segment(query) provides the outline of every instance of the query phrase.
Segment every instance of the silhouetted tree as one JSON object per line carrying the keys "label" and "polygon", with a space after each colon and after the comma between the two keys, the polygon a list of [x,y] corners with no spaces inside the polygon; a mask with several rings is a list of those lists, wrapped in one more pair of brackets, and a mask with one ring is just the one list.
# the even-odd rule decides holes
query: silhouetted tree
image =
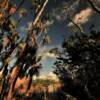
{"label": "silhouetted tree", "polygon": [[99,87],[100,81],[100,68],[99,70],[100,64],[100,32],[95,32],[97,31],[93,30],[89,33],[91,34],[86,34],[80,33],[82,34],[77,34],[73,35],[68,38],[65,38],[62,44],[62,51],[60,51],[59,56],[54,64],[54,69],[55,67],[54,73],[57,74],[60,80],[64,85],[62,88],[62,89],[64,92],[69,94],[75,97],[79,100],[99,100],[100,98],[99,93],[100,95],[100,85]]}

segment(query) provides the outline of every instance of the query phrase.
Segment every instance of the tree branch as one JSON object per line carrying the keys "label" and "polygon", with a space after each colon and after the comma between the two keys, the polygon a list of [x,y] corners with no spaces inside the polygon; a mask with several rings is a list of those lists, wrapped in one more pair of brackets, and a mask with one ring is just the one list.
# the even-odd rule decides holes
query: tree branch
{"label": "tree branch", "polygon": [[17,11],[18,11],[25,1],[26,0],[22,0],[18,6],[16,10]]}
{"label": "tree branch", "polygon": [[69,21],[70,21],[78,28],[81,33],[84,33],[83,29],[82,28],[82,27],[77,24],[70,18],[69,17]]}
{"label": "tree branch", "polygon": [[100,14],[100,8],[97,7],[91,0],[87,0],[88,2],[91,6],[93,10],[99,14]]}

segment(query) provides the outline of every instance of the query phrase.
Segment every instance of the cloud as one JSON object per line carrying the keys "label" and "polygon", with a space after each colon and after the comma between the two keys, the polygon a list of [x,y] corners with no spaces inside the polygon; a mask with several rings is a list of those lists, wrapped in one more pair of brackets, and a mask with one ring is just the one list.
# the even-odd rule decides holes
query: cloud
{"label": "cloud", "polygon": [[[28,22],[27,25],[28,26],[22,26],[19,28],[21,32],[26,32],[31,28],[32,24],[32,22]],[[54,22],[54,20],[50,19],[52,20],[49,20],[42,24],[44,24],[44,27],[48,27],[52,25]]]}
{"label": "cloud", "polygon": [[28,22],[26,26],[22,26],[19,28],[21,32],[26,32],[31,28],[32,22]]}
{"label": "cloud", "polygon": [[58,56],[53,53],[50,53],[48,52],[43,55],[45,58],[56,58]]}
{"label": "cloud", "polygon": [[56,59],[57,55],[53,53],[51,53],[49,52],[50,48],[53,48],[51,47],[47,46],[49,47],[41,47],[39,48],[37,53],[37,57],[42,56],[42,61],[47,60],[49,58]]}
{"label": "cloud", "polygon": [[[70,0],[65,2],[64,2],[60,5],[62,6],[59,6],[56,8],[52,10],[52,16],[58,21],[66,21],[64,20],[69,21],[67,20],[69,16],[70,17],[71,17],[76,24],[83,24],[89,21],[89,18],[92,16],[93,12],[92,8],[88,7],[80,10],[80,11],[78,14],[77,12],[80,8],[80,6],[79,6],[82,1],[78,0]],[[94,3],[98,4],[100,1],[100,0],[93,0]],[[70,23],[67,25],[70,26],[74,24]]]}
{"label": "cloud", "polygon": [[59,21],[63,21],[66,20],[69,14],[72,15],[76,12],[75,11],[77,8],[80,1],[81,0],[75,0],[77,1],[72,0],[65,2],[64,2],[61,4],[62,5],[52,10],[52,16],[56,18],[55,19]]}
{"label": "cloud", "polygon": [[21,26],[20,29],[21,33],[22,32],[28,31],[27,30],[26,26]]}
{"label": "cloud", "polygon": [[[92,9],[88,7],[88,8],[85,9],[80,11],[80,13],[76,14],[73,19],[74,22],[79,25],[82,24],[83,24],[89,21],[90,18],[93,13],[93,10]],[[68,25],[68,26],[72,26],[74,24],[70,22]]]}
{"label": "cloud", "polygon": [[54,22],[54,20],[48,20],[45,24],[44,22],[44,26],[47,27],[51,26]]}

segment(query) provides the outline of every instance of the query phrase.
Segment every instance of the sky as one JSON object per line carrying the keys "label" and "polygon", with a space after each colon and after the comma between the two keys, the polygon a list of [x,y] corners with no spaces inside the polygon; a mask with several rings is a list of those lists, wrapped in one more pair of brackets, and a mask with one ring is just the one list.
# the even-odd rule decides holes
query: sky
{"label": "sky", "polygon": [[[45,48],[41,47],[40,49],[45,50],[47,50],[51,48],[58,47],[60,48],[63,40],[63,36],[69,37],[70,35],[76,33],[74,32],[78,32],[78,30],[69,31],[73,28],[73,24],[68,21],[68,16],[70,16],[73,20],[76,23],[80,25],[87,34],[89,33],[89,28],[92,23],[94,23],[97,29],[100,30],[98,26],[100,26],[100,15],[94,12],[91,8],[87,2],[83,2],[86,0],[49,0],[49,1],[44,12],[44,14],[47,13],[49,13],[52,19],[52,23],[49,27],[48,34],[49,34],[51,39],[51,43],[47,46]],[[47,56],[46,58],[42,60],[43,68],[39,71],[43,74],[47,74],[54,70],[53,69],[52,67],[54,62],[55,62],[56,58],[55,57],[51,57]],[[32,17],[30,13],[27,17],[23,18],[23,19],[20,23],[18,28],[18,32],[19,32],[21,36],[24,36],[25,34],[25,29],[28,21],[29,23],[32,19]],[[29,8],[31,4],[31,0],[25,0],[25,2],[22,6],[29,10]],[[19,0],[11,0],[12,3],[17,5],[19,4]],[[93,3],[95,3],[99,8],[100,6],[100,0],[94,0],[95,1],[97,1]],[[18,15],[14,14],[16,15],[12,16],[16,19],[18,19]],[[43,50],[42,53],[44,53]]]}

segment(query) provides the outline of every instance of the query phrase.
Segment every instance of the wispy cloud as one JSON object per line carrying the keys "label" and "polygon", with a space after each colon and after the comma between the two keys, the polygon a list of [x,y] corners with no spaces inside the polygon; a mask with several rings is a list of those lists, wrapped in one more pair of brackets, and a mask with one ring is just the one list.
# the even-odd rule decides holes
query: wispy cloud
{"label": "wispy cloud", "polygon": [[21,32],[23,32],[27,31],[27,30],[26,26],[22,26],[19,28]]}
{"label": "wispy cloud", "polygon": [[45,21],[47,22],[43,24],[45,25],[43,26],[47,27],[51,26],[54,22],[53,18],[52,20]]}
{"label": "wispy cloud", "polygon": [[[87,22],[88,22],[93,13],[93,12],[92,8],[88,7],[80,10],[80,12],[78,11],[80,7],[79,6],[81,1],[79,0],[71,0],[64,2],[60,5],[62,6],[59,6],[56,8],[52,10],[52,15],[56,20],[61,21],[66,21],[64,20],[68,21],[68,17],[71,17],[75,23],[81,25],[79,24],[83,24]],[[93,2],[97,4],[99,1],[100,3],[100,0],[93,0]],[[70,26],[74,24],[70,23],[67,25]]]}
{"label": "wispy cloud", "polygon": [[[90,18],[93,13],[93,10],[92,9],[88,7],[88,8],[81,10],[79,14],[78,12],[74,17],[73,20],[76,24],[81,25],[79,24],[83,24],[89,21]],[[74,24],[70,22],[68,25],[68,26],[72,26]]]}
{"label": "wispy cloud", "polygon": [[53,53],[50,53],[49,50],[53,47],[48,47],[50,46],[46,47],[43,47],[39,48],[38,52],[37,53],[37,57],[42,56],[42,61],[47,60],[49,58],[56,59],[57,55]]}
{"label": "wispy cloud", "polygon": [[80,1],[81,0],[75,0],[77,1],[69,0],[71,1],[64,2],[60,5],[62,6],[57,7],[57,8],[52,10],[52,16],[54,17],[59,21],[61,21],[66,20],[69,14],[72,15],[76,12],[75,11],[77,8]]}

